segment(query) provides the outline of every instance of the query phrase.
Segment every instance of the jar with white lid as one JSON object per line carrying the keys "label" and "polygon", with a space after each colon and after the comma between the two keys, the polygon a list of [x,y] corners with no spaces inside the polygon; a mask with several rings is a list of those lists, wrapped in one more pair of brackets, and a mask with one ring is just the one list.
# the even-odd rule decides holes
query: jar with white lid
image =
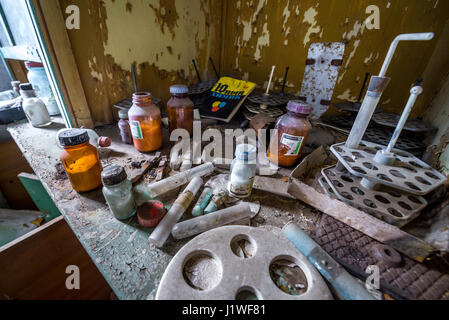
{"label": "jar with white lid", "polygon": [[20,85],[20,93],[23,99],[22,106],[23,109],[27,118],[32,125],[39,128],[49,126],[52,122],[51,118],[45,105],[43,101],[37,97],[32,85],[28,83]]}
{"label": "jar with white lid", "polygon": [[231,195],[238,198],[246,198],[250,196],[252,192],[253,185],[257,167],[256,162],[257,154],[257,150],[255,146],[247,144],[241,144],[236,147],[235,158],[231,164],[230,175],[228,186],[228,190]]}

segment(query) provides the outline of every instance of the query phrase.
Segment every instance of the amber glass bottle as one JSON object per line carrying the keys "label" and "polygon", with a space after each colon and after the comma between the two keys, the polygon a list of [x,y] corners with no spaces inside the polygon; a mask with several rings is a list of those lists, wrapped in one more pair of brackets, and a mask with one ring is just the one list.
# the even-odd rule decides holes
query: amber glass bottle
{"label": "amber glass bottle", "polygon": [[162,132],[161,117],[160,110],[152,102],[152,98],[150,93],[142,92],[133,94],[133,104],[128,113],[129,117],[129,122],[132,133],[134,145],[136,149],[142,152],[149,152],[157,150],[161,148],[163,143]]}
{"label": "amber glass bottle", "polygon": [[93,190],[101,186],[102,185],[101,176],[102,166],[99,157],[97,148],[90,144],[89,143],[89,136],[87,130],[79,129],[72,129],[61,132],[59,136],[60,145],[64,147],[64,149],[61,154],[61,160],[74,190],[78,192],[85,192]]}
{"label": "amber glass bottle", "polygon": [[284,167],[290,167],[296,164],[300,156],[302,150],[305,145],[312,127],[307,117],[311,113],[312,109],[308,104],[300,101],[290,101],[287,106],[288,113],[278,119],[275,128],[278,132],[277,137],[273,137],[268,153],[268,158],[274,163]]}
{"label": "amber glass bottle", "polygon": [[193,133],[193,113],[194,105],[188,96],[188,90],[187,86],[183,85],[174,85],[170,87],[170,92],[172,96],[167,104],[167,108],[169,115],[170,128],[170,132],[176,129],[184,129],[188,131],[191,137]]}

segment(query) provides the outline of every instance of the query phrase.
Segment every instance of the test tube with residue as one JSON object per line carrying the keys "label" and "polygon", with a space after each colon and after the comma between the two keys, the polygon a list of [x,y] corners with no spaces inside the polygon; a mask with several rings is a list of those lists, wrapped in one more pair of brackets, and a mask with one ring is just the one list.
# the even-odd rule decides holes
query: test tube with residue
{"label": "test tube with residue", "polygon": [[184,191],[179,195],[177,199],[173,204],[170,209],[162,220],[156,228],[149,237],[149,241],[159,248],[163,246],[169,236],[171,231],[173,227],[178,221],[182,216],[191,203],[201,187],[203,183],[202,179],[196,176],[188,185]]}
{"label": "test tube with residue", "polygon": [[149,185],[142,183],[134,186],[133,190],[135,199],[138,206],[149,200],[152,200],[180,187],[186,184],[190,181],[195,177],[202,177],[207,175],[213,172],[215,168],[212,163],[207,163],[202,165],[183,172],[177,174],[170,177],[157,182],[155,182]]}
{"label": "test tube with residue", "polygon": [[203,216],[202,216],[178,223],[172,228],[172,236],[176,239],[183,239],[205,232],[209,230],[241,221],[244,219],[250,219],[252,213],[248,203],[241,203],[241,204],[228,208]]}
{"label": "test tube with residue", "polygon": [[204,211],[205,214],[209,214],[216,211],[220,209],[224,206],[224,202],[228,199],[228,194],[226,190],[217,190],[219,191],[215,192],[212,198]]}
{"label": "test tube with residue", "polygon": [[199,216],[203,215],[204,211],[213,195],[213,191],[210,187],[205,187],[203,191],[194,207],[192,211],[192,215],[196,217]]}

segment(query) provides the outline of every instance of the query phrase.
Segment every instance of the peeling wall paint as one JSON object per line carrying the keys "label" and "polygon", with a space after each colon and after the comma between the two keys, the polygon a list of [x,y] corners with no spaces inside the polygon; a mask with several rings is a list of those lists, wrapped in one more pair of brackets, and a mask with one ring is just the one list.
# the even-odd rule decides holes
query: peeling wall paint
{"label": "peeling wall paint", "polygon": [[[300,91],[308,49],[312,42],[331,42],[342,41],[346,43],[346,51],[336,87],[334,91],[333,101],[337,102],[347,99],[355,101],[359,94],[365,73],[378,74],[391,42],[399,33],[428,32],[435,32],[435,40],[428,42],[410,42],[399,46],[388,73],[392,80],[381,101],[386,111],[400,113],[407,102],[410,87],[425,71],[429,60],[442,33],[442,29],[449,16],[449,1],[422,0],[418,1],[399,0],[395,1],[373,0],[351,1],[351,5],[346,5],[340,0],[304,0],[268,1],[262,9],[259,4],[263,1],[246,1],[228,0],[226,15],[227,25],[224,43],[234,43],[234,46],[224,46],[223,65],[226,73],[241,76],[245,73],[249,75],[249,80],[256,82],[260,87],[266,81],[273,65],[277,66],[275,76],[274,90],[279,90],[282,84],[282,78],[286,65],[290,67],[288,92],[296,94]],[[444,77],[444,66],[449,65],[449,57],[446,53],[442,58],[439,70],[435,69],[428,73],[424,83],[425,91],[412,112],[412,118],[423,115],[435,93],[431,87]],[[367,18],[366,9],[369,5],[377,5],[380,10],[380,30],[369,30],[365,24]],[[270,36],[270,46],[259,47],[257,42],[267,29]],[[336,113],[335,109],[331,108],[330,113]],[[237,3],[241,10],[235,10]],[[239,39],[237,45],[234,39]]]}
{"label": "peeling wall paint", "polygon": [[180,0],[112,0],[96,1],[74,0],[60,0],[62,11],[70,4],[79,5],[81,18],[81,30],[67,30],[94,121],[98,125],[113,122],[113,104],[133,94],[133,87],[130,69],[132,64],[136,65],[137,78],[139,89],[151,92],[154,96],[163,98],[164,102],[169,98],[168,87],[174,83],[188,83],[196,81],[194,69],[191,61],[195,58],[204,78],[213,74],[207,59],[212,56],[218,66],[220,58],[221,32],[221,1],[209,0],[186,1]]}
{"label": "peeling wall paint", "polygon": [[[436,91],[430,86],[439,84],[449,63],[449,56],[443,54],[436,67],[428,69],[428,62],[441,35],[443,27],[449,16],[449,1],[424,0],[411,2],[407,0],[388,1],[382,0],[366,0],[354,1],[349,5],[342,5],[342,0],[285,0],[281,1],[253,0],[108,0],[101,1],[60,0],[62,11],[69,4],[79,5],[81,14],[81,30],[68,30],[69,36],[94,120],[99,124],[113,121],[112,104],[132,94],[133,88],[130,72],[130,64],[136,64],[139,87],[165,99],[168,97],[168,87],[175,82],[187,83],[195,81],[195,74],[191,62],[191,58],[196,58],[203,73],[213,75],[207,60],[210,54],[222,68],[221,73],[240,77],[244,76],[262,86],[268,77],[272,65],[277,65],[274,86],[275,90],[281,87],[285,67],[290,66],[287,91],[293,93],[300,91],[308,49],[311,43],[345,41],[346,49],[343,64],[334,93],[335,103],[345,99],[355,100],[360,90],[365,72],[377,75],[391,41],[400,33],[435,31],[436,38],[430,42],[400,44],[388,73],[392,80],[381,101],[385,110],[400,113],[408,98],[410,85],[426,72],[425,92],[413,110],[412,117],[423,115]],[[363,24],[368,16],[365,12],[368,5],[377,5],[380,9],[381,30],[370,30]]]}

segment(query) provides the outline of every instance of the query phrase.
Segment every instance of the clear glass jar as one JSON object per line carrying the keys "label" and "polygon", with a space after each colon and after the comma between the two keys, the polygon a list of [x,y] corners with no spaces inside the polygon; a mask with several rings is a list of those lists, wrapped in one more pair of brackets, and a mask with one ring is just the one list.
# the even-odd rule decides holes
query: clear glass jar
{"label": "clear glass jar", "polygon": [[43,64],[39,62],[34,62],[28,61],[24,63],[28,71],[27,76],[28,80],[33,86],[35,90],[37,96],[42,99],[45,104],[48,111],[50,115],[59,115],[60,113],[59,109],[50,86],[46,72]]}
{"label": "clear glass jar", "polygon": [[120,120],[119,119],[118,125],[122,142],[126,144],[133,144],[133,139],[129,122],[128,114],[128,110],[122,110],[122,109],[118,112],[119,116]]}
{"label": "clear glass jar", "polygon": [[22,106],[26,116],[32,126],[40,128],[41,127],[49,126],[52,122],[51,118],[43,101],[37,97],[32,85],[28,83],[26,84],[20,84],[20,93],[23,99]]}
{"label": "clear glass jar", "polygon": [[133,104],[128,113],[129,119],[134,145],[136,149],[142,152],[148,152],[155,151],[161,148],[163,143],[162,132],[161,117],[160,110],[152,102],[152,98],[150,93],[142,92],[133,94]]}
{"label": "clear glass jar", "polygon": [[194,112],[193,114],[194,105],[188,96],[189,91],[187,86],[183,85],[175,85],[170,87],[170,92],[172,96],[167,105],[168,115],[169,113],[170,132],[171,132],[177,129],[184,129],[188,131],[191,137],[193,134],[193,122]]}
{"label": "clear glass jar", "polygon": [[256,147],[246,144],[241,144],[236,147],[235,157],[236,156],[231,165],[230,172],[230,176],[228,186],[228,190],[231,195],[235,197],[242,198],[248,198],[251,194],[257,167],[256,163],[257,151]]}
{"label": "clear glass jar", "polygon": [[[276,124],[275,128],[278,132],[276,137],[273,137],[268,152],[268,157],[270,161],[278,165],[286,167],[290,167],[296,164],[306,143],[308,137],[312,128],[312,126],[308,119],[308,115],[312,112],[312,108],[308,104],[301,101],[290,101],[287,106],[288,113],[279,118]],[[277,143],[277,151],[276,148],[276,141]]]}
{"label": "clear glass jar", "polygon": [[105,168],[101,174],[103,185],[103,194],[108,204],[109,208],[117,220],[124,220],[133,216],[137,210],[132,191],[132,183],[127,178],[126,172],[124,168],[116,165],[112,165]]}
{"label": "clear glass jar", "polygon": [[101,176],[102,167],[97,149],[89,143],[89,136],[87,130],[79,129],[73,129],[64,131],[59,134],[59,140],[61,145],[64,149],[61,154],[61,160],[70,181],[75,191],[80,192],[85,192],[94,190],[102,185]]}

